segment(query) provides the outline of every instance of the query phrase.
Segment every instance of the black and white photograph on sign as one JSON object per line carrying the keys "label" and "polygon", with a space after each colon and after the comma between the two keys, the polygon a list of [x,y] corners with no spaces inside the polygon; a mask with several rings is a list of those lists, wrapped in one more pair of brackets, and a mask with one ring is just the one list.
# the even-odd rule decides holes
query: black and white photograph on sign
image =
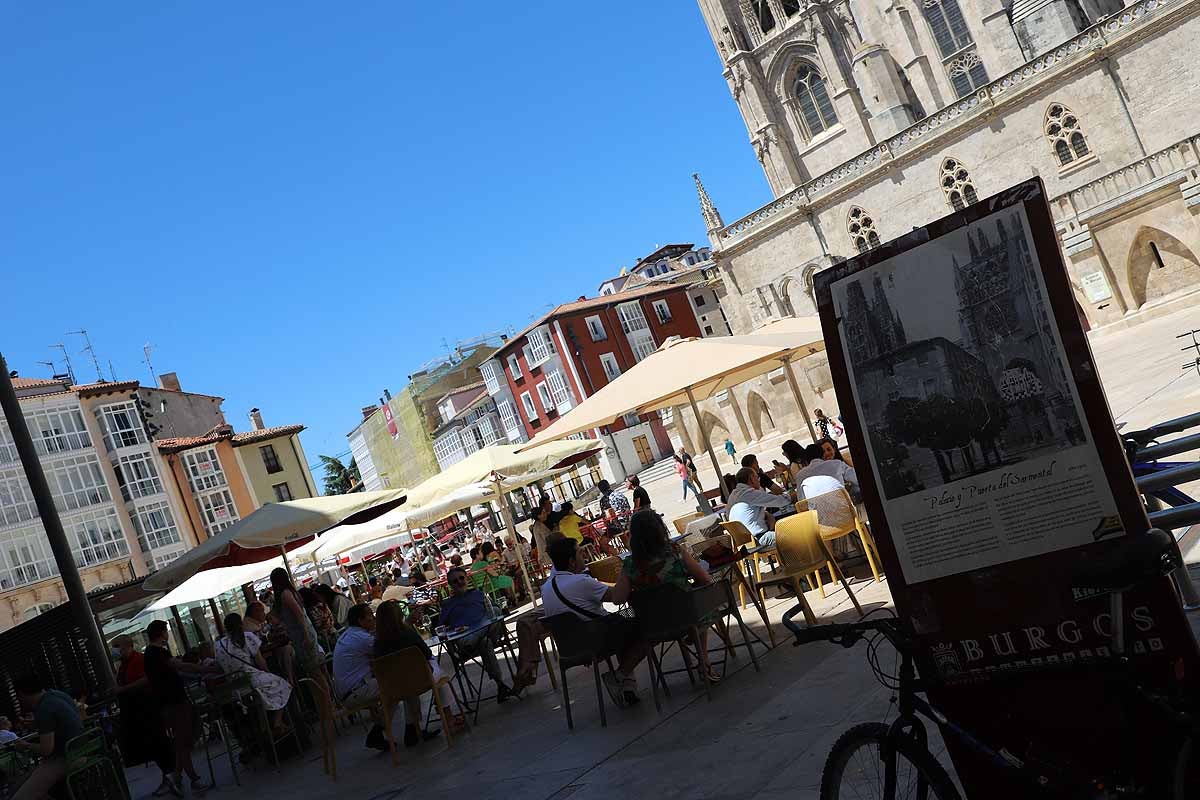
{"label": "black and white photograph on sign", "polygon": [[1014,209],[944,236],[936,258],[922,267],[928,279],[917,282],[892,270],[869,271],[838,285],[835,299],[856,381],[863,388],[862,411],[874,451],[885,456],[879,467],[884,495],[895,498],[1080,444],[1085,439],[1079,416],[1067,389],[1066,372],[1054,342],[1051,318],[1037,283],[1036,269],[1019,210]]}
{"label": "black and white photograph on sign", "polygon": [[1089,543],[1121,531],[1119,516],[1097,452],[1084,429],[1082,409],[1051,308],[1024,206],[1017,203],[830,282],[829,295],[841,329],[842,352],[870,457],[871,468],[909,584]]}

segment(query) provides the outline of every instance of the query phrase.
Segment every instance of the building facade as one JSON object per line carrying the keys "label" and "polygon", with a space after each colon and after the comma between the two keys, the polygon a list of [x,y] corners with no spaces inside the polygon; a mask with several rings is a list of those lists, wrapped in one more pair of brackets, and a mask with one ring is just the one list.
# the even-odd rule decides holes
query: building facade
{"label": "building facade", "polygon": [[481,382],[442,396],[437,403],[441,424],[434,432],[434,448],[440,469],[443,470],[481,449],[507,440],[496,404]]}
{"label": "building facade", "polygon": [[[494,397],[505,431],[519,426],[527,439],[654,351],[669,337],[699,337],[701,333],[687,285],[654,282],[643,286],[560,305],[504,344],[479,369],[489,393]],[[609,475],[633,474],[670,454],[672,445],[658,414],[639,416],[631,413],[599,433],[608,445],[606,455]]]}
{"label": "building facade", "polygon": [[687,286],[688,297],[703,337],[730,335],[732,330],[721,306],[723,290],[719,276],[714,272],[710,247],[697,248],[691,243],[665,245],[640,260],[627,273],[602,283],[599,294],[604,295],[651,285],[673,284]]}
{"label": "building facade", "polygon": [[[1034,175],[1046,185],[1080,316],[1090,326],[1128,323],[1191,302],[1200,283],[1200,130],[1190,106],[1199,71],[1187,53],[1200,28],[1197,0],[913,0],[885,3],[848,0],[698,0],[727,82],[775,198],[729,225],[697,179],[701,208],[724,289],[723,306],[734,331],[742,334],[781,316],[816,314],[811,279],[817,270],[914,229]],[[744,422],[753,394],[772,407],[772,417],[790,431],[804,427],[782,388],[761,380],[732,393],[733,408],[706,407],[714,436],[756,437]],[[804,364],[809,406],[836,410],[827,368],[819,357]],[[696,428],[674,431],[683,440],[699,439]]]}

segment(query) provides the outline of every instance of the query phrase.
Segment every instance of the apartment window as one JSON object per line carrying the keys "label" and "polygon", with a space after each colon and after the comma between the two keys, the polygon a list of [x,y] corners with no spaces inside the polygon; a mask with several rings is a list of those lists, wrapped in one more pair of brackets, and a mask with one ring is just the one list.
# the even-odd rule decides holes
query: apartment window
{"label": "apartment window", "polygon": [[538,328],[528,333],[528,348],[527,357],[528,365],[531,370],[546,362],[555,352],[549,332],[544,328]]}
{"label": "apartment window", "polygon": [[125,501],[161,493],[164,489],[152,457],[149,453],[142,452],[120,457],[117,466],[117,476]]}
{"label": "apartment window", "polygon": [[169,506],[165,501],[136,507],[131,515],[141,549],[145,553],[164,547],[181,543],[181,539]]}
{"label": "apartment window", "polygon": [[0,470],[0,523],[8,525],[30,520],[38,516],[38,512],[21,467]]}
{"label": "apartment window", "polygon": [[550,390],[554,405],[560,413],[565,413],[572,408],[571,395],[570,389],[564,376],[561,371],[556,370],[547,375],[547,382],[550,386]]}
{"label": "apartment window", "polygon": [[464,458],[465,454],[461,438],[457,430],[451,430],[435,440],[434,445],[435,456],[440,466],[446,467]]}
{"label": "apartment window", "polygon": [[522,428],[517,418],[513,405],[507,401],[502,401],[496,405],[500,415],[502,424],[510,441],[519,438],[522,432]]}
{"label": "apartment window", "polygon": [[60,459],[45,467],[46,476],[57,507],[61,511],[74,510],[112,500],[96,455],[87,455]]}
{"label": "apartment window", "polygon": [[530,422],[536,421],[538,417],[536,409],[529,392],[523,392],[520,396],[520,400],[524,411],[526,420]]}
{"label": "apartment window", "polygon": [[627,427],[632,427],[641,424],[641,420],[639,414],[635,413],[628,413],[623,416],[623,421]]}
{"label": "apartment window", "polygon": [[706,300],[705,295],[699,294],[694,297],[694,302],[697,307],[702,307],[706,305]]}
{"label": "apartment window", "polygon": [[649,335],[638,337],[630,337],[630,342],[636,361],[640,361],[656,351],[656,347],[652,339]]}
{"label": "apartment window", "polygon": [[516,354],[512,354],[507,357],[508,370],[511,376],[514,380],[518,380],[524,378],[520,365],[519,360]]}
{"label": "apartment window", "polygon": [[707,325],[704,327],[704,331],[705,335],[712,335],[714,332],[714,328],[713,330],[712,326]]}
{"label": "apartment window", "polygon": [[145,443],[147,440],[136,404],[131,402],[102,406],[97,413],[105,432],[105,444],[109,451],[124,447]]}
{"label": "apartment window", "polygon": [[197,496],[197,500],[207,533],[211,536],[226,528],[231,526],[239,520],[239,516],[234,505],[230,492],[226,489],[220,489]]}
{"label": "apartment window", "polygon": [[491,414],[481,418],[478,426],[478,430],[482,438],[481,445],[485,447],[493,445],[499,440],[500,434],[496,426],[494,418]]}
{"label": "apartment window", "polygon": [[179,550],[181,551],[163,554],[155,554],[153,559],[154,569],[157,570],[163,568],[178,558],[185,551]]}
{"label": "apartment window", "polygon": [[25,609],[22,613],[22,621],[28,621],[33,619],[40,615],[49,611],[56,607],[54,603],[40,603]]}
{"label": "apartment window", "polygon": [[975,47],[973,39],[957,0],[923,0],[923,12],[940,52],[944,66],[957,95],[963,98],[988,83],[988,75]]}
{"label": "apartment window", "polygon": [[671,311],[668,303],[664,300],[657,300],[653,302],[653,308],[660,323],[664,324],[670,322],[672,318]]}
{"label": "apartment window", "polygon": [[183,462],[193,491],[198,492],[227,485],[227,479],[219,461],[215,448],[209,447],[185,452],[183,456]]}
{"label": "apartment window", "polygon": [[615,380],[622,373],[617,360],[613,353],[605,353],[600,355],[600,360],[604,370],[605,374],[609,381]]}
{"label": "apartment window", "polygon": [[550,389],[545,381],[536,385],[536,390],[541,401],[543,410],[548,414],[555,408]]}
{"label": "apartment window", "polygon": [[90,566],[129,556],[128,544],[123,534],[115,510],[109,508],[103,511],[94,511],[72,520],[65,525],[68,536],[73,538],[72,550],[78,564],[82,566]]}
{"label": "apartment window", "polygon": [[498,378],[494,364],[490,362],[481,365],[480,370],[482,376],[488,393],[493,395],[499,392],[500,388]]}
{"label": "apartment window", "polygon": [[274,484],[272,487],[276,501],[281,502],[289,501],[294,499],[287,482],[282,482],[284,483]]}
{"label": "apartment window", "polygon": [[602,320],[600,316],[588,316],[585,321],[590,335],[593,342],[607,340],[607,335]]}
{"label": "apartment window", "polygon": [[17,451],[8,425],[6,419],[0,418],[0,463],[14,463],[19,462],[19,455]]}
{"label": "apartment window", "polygon": [[259,446],[260,454],[266,471],[270,474],[281,472],[283,469],[279,461],[276,453],[272,445]]}
{"label": "apartment window", "polygon": [[648,326],[639,302],[635,301],[618,305],[617,308],[618,317],[621,323],[623,331],[627,334],[642,330],[648,330]]}
{"label": "apartment window", "polygon": [[40,455],[50,455],[67,451],[89,448],[92,444],[90,436],[85,426],[81,411],[76,407],[64,407],[55,409],[38,409],[25,414],[30,433],[34,440],[36,449]]}
{"label": "apartment window", "polygon": [[57,568],[53,561],[44,532],[40,527],[30,527],[4,533],[0,549],[3,553],[7,575],[0,583],[0,588],[8,589],[46,579],[57,573]]}

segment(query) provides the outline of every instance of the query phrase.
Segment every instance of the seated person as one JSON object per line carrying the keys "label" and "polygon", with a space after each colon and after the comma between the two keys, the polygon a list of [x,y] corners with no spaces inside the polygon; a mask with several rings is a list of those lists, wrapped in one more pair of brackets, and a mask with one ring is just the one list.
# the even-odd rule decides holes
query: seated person
{"label": "seated person", "polygon": [[250,677],[251,686],[257,692],[270,716],[271,723],[276,737],[285,733],[284,712],[292,693],[292,687],[285,679],[270,672],[260,651],[261,642],[255,633],[245,631],[242,617],[234,612],[226,616],[224,621],[225,635],[218,640],[215,649],[216,663],[226,675],[245,674]]}
{"label": "seated person", "polygon": [[574,510],[571,501],[562,503],[556,517],[558,531],[565,537],[573,540],[578,544],[582,544],[585,540],[580,526],[586,522]]}
{"label": "seated person", "polygon": [[35,741],[22,741],[12,745],[38,754],[42,760],[13,795],[14,800],[40,800],[50,797],[50,792],[67,776],[67,762],[65,755],[67,743],[84,732],[84,727],[75,701],[66,693],[53,689],[47,689],[40,678],[32,674],[16,678],[14,684],[19,701],[26,711],[32,713],[39,738]]}
{"label": "seated person", "polygon": [[[713,580],[688,549],[670,544],[670,534],[661,516],[650,510],[636,512],[630,520],[630,555],[624,559],[622,571],[615,588],[617,596],[663,586],[673,586],[687,590],[692,584],[707,585]],[[695,642],[704,677],[712,684],[721,678],[712,668],[708,657],[707,638],[709,624],[701,624],[699,642]]]}
{"label": "seated person", "polygon": [[515,606],[517,600],[514,581],[503,568],[502,557],[491,542],[486,542],[481,546],[478,560],[472,564],[472,571],[482,570],[488,575],[488,582],[493,589],[502,592],[508,600],[510,607]]}
{"label": "seated person", "polygon": [[[386,601],[379,607],[376,620],[373,657],[378,659],[410,647],[419,648],[430,665],[435,682],[444,676],[439,664],[419,633],[404,620],[403,610],[398,602]],[[423,740],[420,730],[421,710],[420,696],[405,698],[405,726],[404,743],[406,747],[413,747]],[[465,726],[464,718],[450,701],[446,687],[442,686],[437,689],[443,704],[454,715],[452,732]],[[436,736],[440,731],[431,731],[423,737],[426,741]]]}
{"label": "seated person", "polygon": [[776,485],[773,481],[760,467],[756,455],[752,454],[748,454],[742,457],[741,463],[741,467],[753,469],[758,475],[761,488],[766,491],[776,494],[783,494],[783,488]]}
{"label": "seated person", "polygon": [[492,626],[487,624],[492,616],[492,611],[483,592],[470,587],[466,571],[459,566],[450,570],[447,576],[452,595],[441,602],[440,624],[451,630],[475,630],[470,636],[456,641],[456,647],[466,656],[478,653],[483,668],[497,685],[497,703],[503,703],[513,694],[513,690],[505,684],[495,653],[492,638]]}
{"label": "seated person", "polygon": [[762,490],[756,470],[743,467],[736,475],[736,485],[729,494],[729,520],[741,522],[748,530],[759,546],[773,546],[775,542],[774,521],[767,513],[767,509],[786,509],[792,505],[790,499],[785,495],[777,495]]}
{"label": "seated person", "polygon": [[841,483],[847,490],[854,504],[861,502],[861,491],[854,468],[837,459],[825,460],[823,448],[816,443],[804,448],[802,459],[804,465],[797,469],[793,463],[792,476],[796,485],[800,486],[807,478],[818,475],[832,477]]}
{"label": "seated person", "polygon": [[577,542],[564,538],[550,543],[550,555],[554,567],[542,590],[545,617],[550,617],[569,612],[582,619],[600,619],[606,624],[605,650],[619,655],[618,671],[606,673],[602,679],[615,704],[621,707],[638,702],[635,668],[647,654],[647,646],[638,636],[636,621],[622,615],[610,614],[604,609],[603,602],[624,603],[630,594],[630,582],[623,574],[615,587],[593,579],[579,559]]}
{"label": "seated person", "polygon": [[833,438],[825,437],[815,442],[822,447],[822,456],[824,460],[837,460],[842,461],[852,468],[854,467],[853,461],[849,451],[844,452]]}
{"label": "seated person", "polygon": [[[374,642],[375,616],[368,603],[360,603],[351,607],[347,615],[347,627],[338,638],[335,646],[332,665],[334,690],[337,702],[350,707],[366,706],[375,703],[379,697],[379,687],[371,669],[371,660],[374,654]],[[365,743],[366,747],[381,750],[389,749],[383,726],[376,722],[369,732]]]}

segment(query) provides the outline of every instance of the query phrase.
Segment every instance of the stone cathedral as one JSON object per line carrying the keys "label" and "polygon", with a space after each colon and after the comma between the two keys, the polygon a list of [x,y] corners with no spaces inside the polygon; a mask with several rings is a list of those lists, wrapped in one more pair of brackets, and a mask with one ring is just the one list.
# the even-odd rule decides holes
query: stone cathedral
{"label": "stone cathedral", "polygon": [[[1081,319],[1090,327],[1137,320],[1200,301],[1200,74],[1193,47],[1200,36],[1199,0],[698,0],[722,72],[774,197],[745,216],[727,223],[697,176],[696,186],[730,325],[740,334],[776,318],[816,314],[811,281],[814,272],[1037,174],[1046,186]],[[726,436],[748,443],[778,431],[803,429],[782,377],[769,376],[706,403],[702,418],[718,445]],[[817,356],[806,360],[808,404],[832,412],[837,406],[827,369]],[[674,434],[687,447],[703,448],[691,414],[674,414]]]}

